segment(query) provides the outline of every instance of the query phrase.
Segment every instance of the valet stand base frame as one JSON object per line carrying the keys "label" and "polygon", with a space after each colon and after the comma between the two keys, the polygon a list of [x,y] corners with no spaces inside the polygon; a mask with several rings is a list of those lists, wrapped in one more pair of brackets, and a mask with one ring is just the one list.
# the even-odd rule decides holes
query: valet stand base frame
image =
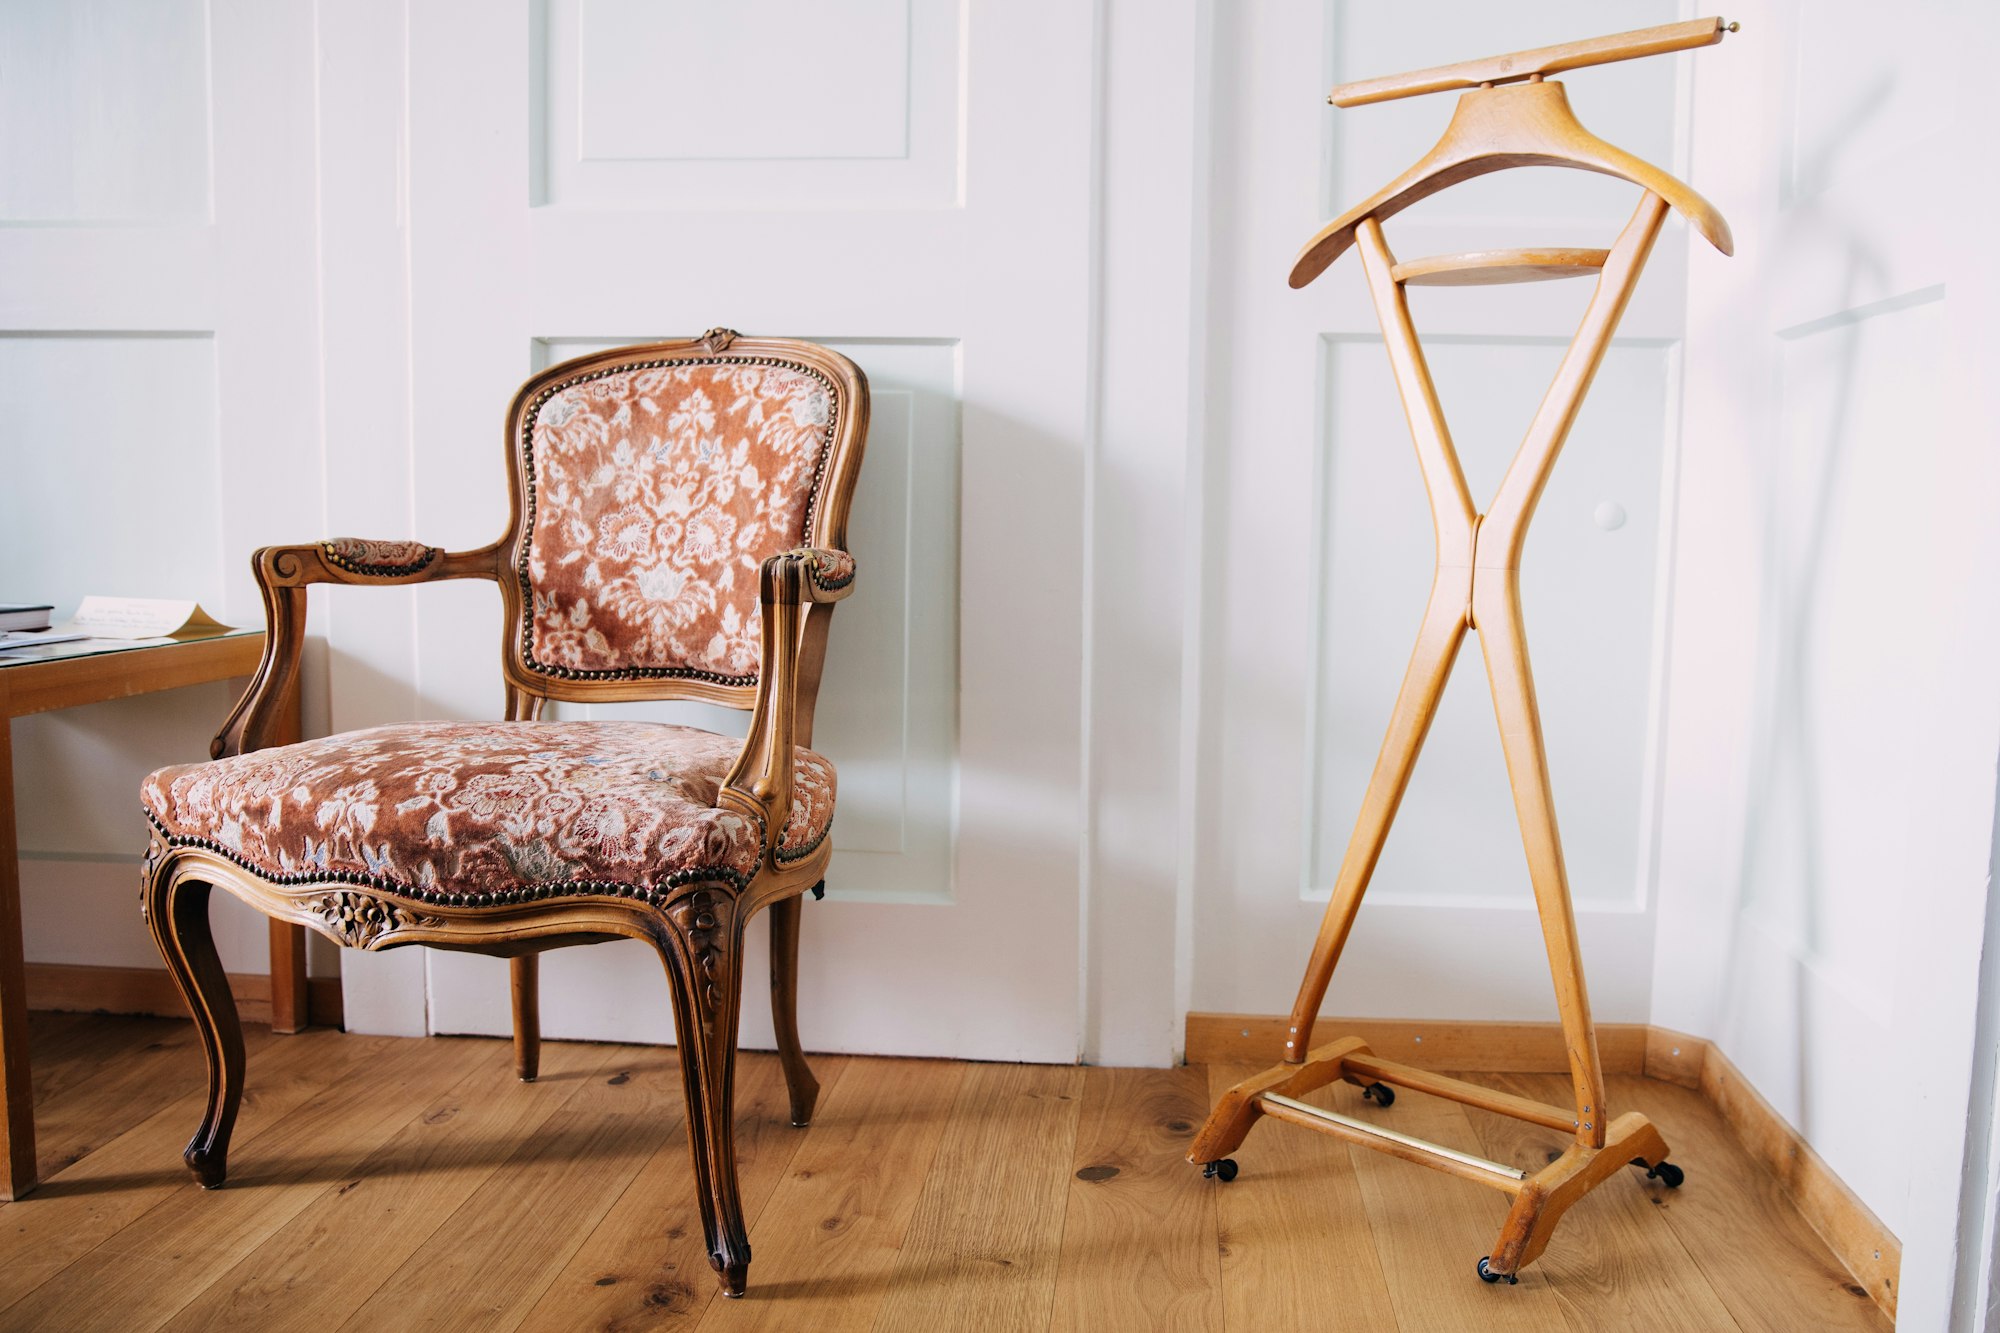
{"label": "valet stand base frame", "polygon": [[[1519,598],[1519,561],[1534,508],[1664,221],[1667,203],[1648,189],[1614,247],[1603,255],[1595,292],[1565,358],[1487,513],[1474,509],[1407,305],[1402,275],[1373,216],[1360,221],[1355,236],[1423,471],[1437,537],[1438,562],[1424,621],[1291,1017],[1285,1062],[1238,1085],[1221,1098],[1192,1146],[1187,1159],[1226,1181],[1237,1173],[1228,1156],[1262,1117],[1278,1119],[1504,1191],[1514,1200],[1492,1253],[1477,1260],[1480,1278],[1513,1283],[1519,1270],[1541,1254],[1561,1216],[1588,1192],[1629,1164],[1673,1187],[1683,1178],[1658,1130],[1637,1111],[1610,1120],[1557,825]],[[1353,1036],[1310,1049],[1313,1024],[1467,631],[1478,630],[1569,1055],[1575,1107],[1558,1108],[1380,1058]],[[1356,1084],[1386,1107],[1394,1098],[1382,1085],[1408,1088],[1574,1135],[1560,1158],[1532,1174],[1299,1101],[1298,1097],[1338,1080]]]}

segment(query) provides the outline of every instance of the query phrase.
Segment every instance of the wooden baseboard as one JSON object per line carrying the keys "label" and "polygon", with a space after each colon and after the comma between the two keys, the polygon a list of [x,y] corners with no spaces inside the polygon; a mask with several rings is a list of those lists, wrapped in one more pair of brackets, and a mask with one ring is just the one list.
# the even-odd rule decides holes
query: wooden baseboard
{"label": "wooden baseboard", "polygon": [[[1597,1029],[1601,1062],[1608,1073],[1638,1074],[1703,1092],[1749,1153],[1775,1175],[1802,1216],[1892,1321],[1896,1313],[1901,1243],[1710,1041],[1643,1024],[1602,1024]],[[1314,1041],[1322,1042],[1350,1035],[1361,1036],[1376,1054],[1418,1067],[1442,1071],[1567,1073],[1566,1049],[1559,1024],[1322,1018],[1316,1022]],[[1289,1018],[1190,1012],[1185,1023],[1186,1060],[1190,1063],[1247,1062],[1267,1065],[1282,1057]]]}
{"label": "wooden baseboard", "polygon": [[[29,1009],[94,1012],[186,1018],[189,1010],[170,975],[162,969],[28,963],[25,968]],[[267,974],[230,974],[228,978],[243,1022],[269,1023],[271,1015],[270,980]],[[308,1018],[312,1026],[341,1027],[344,1023],[339,978],[315,977],[308,980]]]}
{"label": "wooden baseboard", "polygon": [[[1316,1023],[1314,1041],[1321,1042],[1349,1035],[1362,1037],[1377,1055],[1425,1069],[1462,1072],[1561,1072],[1568,1068],[1561,1028],[1555,1023],[1477,1022],[1323,1018]],[[1289,1018],[1228,1014],[1190,1013],[1185,1021],[1186,1060],[1190,1063],[1250,1062],[1269,1065],[1282,1057]],[[1608,1073],[1645,1073],[1648,1028],[1644,1025],[1604,1024],[1598,1027],[1600,1059]]]}
{"label": "wooden baseboard", "polygon": [[1657,1074],[1649,1060],[1647,1075],[1698,1088],[1715,1105],[1739,1142],[1778,1179],[1799,1211],[1881,1309],[1894,1320],[1897,1306],[1901,1251],[1900,1242],[1783,1117],[1779,1115],[1727,1057],[1709,1041],[1655,1028],[1658,1045],[1676,1052]]}

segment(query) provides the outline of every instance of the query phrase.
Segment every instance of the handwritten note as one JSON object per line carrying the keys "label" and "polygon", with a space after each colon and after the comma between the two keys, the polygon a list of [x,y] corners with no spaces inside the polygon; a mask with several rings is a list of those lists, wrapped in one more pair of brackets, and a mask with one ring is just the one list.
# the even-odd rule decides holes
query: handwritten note
{"label": "handwritten note", "polygon": [[73,619],[58,630],[98,638],[126,639],[198,637],[219,632],[227,628],[211,617],[194,600],[128,598],[89,596],[84,599]]}

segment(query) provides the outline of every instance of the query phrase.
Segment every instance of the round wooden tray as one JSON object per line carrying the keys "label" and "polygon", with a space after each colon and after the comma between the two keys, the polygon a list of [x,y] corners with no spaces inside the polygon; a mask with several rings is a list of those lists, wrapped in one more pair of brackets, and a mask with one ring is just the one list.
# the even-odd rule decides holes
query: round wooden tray
{"label": "round wooden tray", "polygon": [[1472,286],[1541,281],[1583,276],[1600,270],[1609,253],[1606,249],[1566,248],[1531,248],[1469,252],[1423,258],[1395,265],[1393,279],[1406,285],[1437,286]]}

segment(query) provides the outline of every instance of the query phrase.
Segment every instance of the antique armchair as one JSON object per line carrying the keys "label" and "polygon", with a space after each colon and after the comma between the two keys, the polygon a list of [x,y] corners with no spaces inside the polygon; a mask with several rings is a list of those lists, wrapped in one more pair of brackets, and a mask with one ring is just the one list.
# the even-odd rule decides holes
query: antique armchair
{"label": "antique armchair", "polygon": [[[867,431],[866,379],[847,358],[805,342],[743,338],[719,328],[697,340],[624,347],[567,361],[534,376],[515,396],[506,419],[513,510],[505,537],[476,551],[449,552],[412,542],[335,541],[260,549],[253,558],[270,628],[261,667],[212,746],[213,762],[160,769],[142,787],[152,836],[142,884],[149,928],[196,1017],[210,1069],[208,1108],[183,1156],[204,1188],[222,1185],[246,1062],[235,1006],[209,930],[208,893],[218,886],[273,917],[305,924],[347,947],[374,951],[413,943],[510,957],[519,1075],[533,1080],[537,1067],[536,963],[540,949],[629,937],[653,943],[668,973],[685,1087],[688,1133],[710,1259],[727,1294],[741,1295],[750,1258],[733,1151],[732,1090],[745,921],[770,907],[774,1013],[794,1123],[808,1123],[818,1090],[798,1045],[796,1006],[799,895],[822,889],[835,791],[833,767],[809,747],[831,607],[853,586],[844,530]],[[298,674],[308,584],[387,586],[466,578],[495,579],[503,593],[506,722],[398,724],[266,749]],[[695,698],[751,711],[747,740],[651,722],[540,721],[545,702]]]}

